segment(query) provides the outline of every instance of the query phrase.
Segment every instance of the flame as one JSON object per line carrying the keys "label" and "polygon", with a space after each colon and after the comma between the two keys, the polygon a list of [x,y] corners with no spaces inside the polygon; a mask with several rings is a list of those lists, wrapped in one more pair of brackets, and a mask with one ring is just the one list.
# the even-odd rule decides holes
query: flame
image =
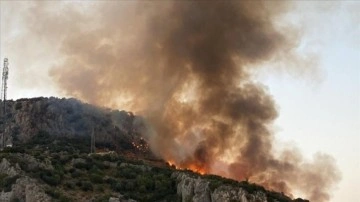
{"label": "flame", "polygon": [[201,175],[203,175],[207,173],[205,168],[197,166],[198,165],[192,164],[182,167],[178,166],[175,162],[176,161],[170,160],[167,161],[167,162],[170,166],[174,167],[178,170],[185,170],[187,169],[197,173]]}
{"label": "flame", "polygon": [[194,164],[192,164],[187,168],[193,171],[202,175],[206,174],[206,172],[205,168],[199,167]]}

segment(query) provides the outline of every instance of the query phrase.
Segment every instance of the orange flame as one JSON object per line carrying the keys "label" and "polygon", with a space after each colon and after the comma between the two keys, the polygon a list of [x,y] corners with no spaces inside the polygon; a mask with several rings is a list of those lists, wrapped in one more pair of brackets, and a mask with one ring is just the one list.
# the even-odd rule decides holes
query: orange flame
{"label": "orange flame", "polygon": [[192,164],[190,165],[189,165],[188,169],[192,170],[193,171],[202,175],[206,174],[206,172],[205,168],[199,167],[193,164]]}
{"label": "orange flame", "polygon": [[171,160],[167,161],[167,162],[170,166],[174,166],[177,170],[183,170],[188,169],[192,171],[202,175],[206,174],[206,172],[205,168],[197,166],[198,165],[192,164],[188,165],[184,167],[181,167],[177,166],[175,162]]}

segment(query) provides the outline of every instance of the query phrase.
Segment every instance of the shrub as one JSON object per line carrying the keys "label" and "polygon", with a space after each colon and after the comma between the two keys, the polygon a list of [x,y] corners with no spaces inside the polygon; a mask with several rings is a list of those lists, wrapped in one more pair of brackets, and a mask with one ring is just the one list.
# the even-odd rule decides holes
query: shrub
{"label": "shrub", "polygon": [[101,169],[105,169],[105,167],[103,163],[104,162],[99,161],[95,161],[95,163],[94,167]]}
{"label": "shrub", "polygon": [[61,183],[59,182],[61,181],[59,176],[57,175],[50,176],[46,175],[42,175],[44,176],[41,176],[41,179],[48,184],[52,186],[56,186]]}
{"label": "shrub", "polygon": [[79,162],[75,164],[74,163],[74,167],[79,169],[83,169],[90,170],[92,166],[92,164],[90,163],[85,163]]}
{"label": "shrub", "polygon": [[48,170],[40,170],[40,171],[39,175],[42,180],[46,183],[52,186],[56,186],[60,184],[61,182],[61,177],[60,175],[55,173],[55,172]]}
{"label": "shrub", "polygon": [[6,147],[0,152],[3,153],[25,153],[25,150],[23,148],[17,147]]}
{"label": "shrub", "polygon": [[90,177],[90,181],[94,183],[99,184],[103,183],[103,180],[101,176],[100,175],[92,174]]}
{"label": "shrub", "polygon": [[75,185],[71,182],[66,182],[65,184],[65,188],[70,189],[71,190],[75,188]]}
{"label": "shrub", "polygon": [[211,191],[213,191],[217,188],[223,184],[224,183],[218,180],[212,180],[211,182],[210,180],[209,187]]}
{"label": "shrub", "polygon": [[16,181],[16,180],[20,177],[16,175],[11,177],[5,174],[1,174],[3,175],[0,175],[0,185],[1,189],[2,189],[6,192],[12,191],[11,190],[12,186]]}
{"label": "shrub", "polygon": [[117,180],[113,178],[109,177],[110,178],[105,179],[105,182],[108,184],[112,185],[117,183]]}
{"label": "shrub", "polygon": [[110,195],[101,195],[103,196],[96,197],[94,200],[94,202],[108,202],[110,197],[112,196]]}
{"label": "shrub", "polygon": [[59,199],[60,202],[68,202],[73,201],[70,198],[65,196],[60,192],[50,188],[47,188],[45,191],[45,193],[52,197],[52,198]]}
{"label": "shrub", "polygon": [[77,180],[75,184],[77,185],[75,186],[81,187],[82,186],[82,182],[79,180]]}
{"label": "shrub", "polygon": [[0,181],[2,186],[2,183],[7,176],[8,178],[8,175],[3,173],[0,174]]}
{"label": "shrub", "polygon": [[143,175],[136,177],[136,181],[137,187],[138,185],[141,189],[142,185],[145,189],[146,190],[152,190],[154,187],[154,181],[152,180],[150,174],[149,176]]}
{"label": "shrub", "polygon": [[92,174],[96,174],[101,175],[105,174],[95,165],[93,165],[91,169],[88,171]]}
{"label": "shrub", "polygon": [[53,198],[58,199],[60,197],[60,193],[57,191],[51,188],[49,188],[45,190],[45,193]]}
{"label": "shrub", "polygon": [[146,186],[144,185],[142,185],[138,188],[139,192],[143,193],[147,192]]}
{"label": "shrub", "polygon": [[92,184],[88,181],[85,181],[81,183],[81,189],[84,191],[92,191],[93,189],[93,188]]}
{"label": "shrub", "polygon": [[67,155],[63,156],[61,156],[60,161],[62,165],[66,164],[67,163],[71,160],[71,157]]}
{"label": "shrub", "polygon": [[135,189],[135,183],[132,181],[127,181],[126,186],[125,184],[125,188],[127,191],[131,191]]}
{"label": "shrub", "polygon": [[121,182],[116,182],[112,184],[111,183],[111,187],[113,191],[120,192],[124,190],[125,188],[124,184]]}
{"label": "shrub", "polygon": [[133,169],[129,167],[124,167],[120,169],[116,174],[117,177],[122,177],[128,179],[135,179],[137,177],[137,173],[136,173],[135,169]]}
{"label": "shrub", "polygon": [[95,190],[99,192],[104,192],[104,187],[101,185],[99,185],[95,187]]}
{"label": "shrub", "polygon": [[81,171],[77,170],[76,170],[72,172],[71,175],[73,178],[77,178],[82,176],[83,174]]}
{"label": "shrub", "polygon": [[68,197],[61,194],[59,198],[59,201],[62,202],[69,202],[74,201]]}

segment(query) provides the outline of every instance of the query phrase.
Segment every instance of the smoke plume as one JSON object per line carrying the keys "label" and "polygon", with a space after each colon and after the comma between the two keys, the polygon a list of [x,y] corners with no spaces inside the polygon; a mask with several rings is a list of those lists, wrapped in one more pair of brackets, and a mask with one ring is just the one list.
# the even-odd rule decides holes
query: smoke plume
{"label": "smoke plume", "polygon": [[329,201],[329,191],[339,179],[339,174],[332,158],[323,154],[316,154],[312,162],[306,161],[296,149],[289,149],[276,153],[273,144],[274,137],[269,128],[278,114],[273,100],[264,86],[254,81],[252,75],[259,65],[281,57],[297,58],[295,51],[298,33],[291,29],[279,29],[275,20],[288,8],[283,2],[241,1],[180,1],[122,2],[110,1],[96,4],[89,8],[91,14],[64,7],[63,13],[55,14],[46,11],[46,5],[42,4],[34,5],[31,16],[46,15],[45,20],[34,17],[29,19],[29,26],[40,33],[46,30],[47,38],[61,42],[61,62],[51,69],[50,74],[65,94],[77,97],[94,104],[118,107],[125,106],[146,118],[149,127],[145,135],[154,153],[182,168],[188,168],[201,172],[218,174],[240,180],[246,180],[261,184],[268,188],[289,194],[294,190],[301,192],[312,201]]}

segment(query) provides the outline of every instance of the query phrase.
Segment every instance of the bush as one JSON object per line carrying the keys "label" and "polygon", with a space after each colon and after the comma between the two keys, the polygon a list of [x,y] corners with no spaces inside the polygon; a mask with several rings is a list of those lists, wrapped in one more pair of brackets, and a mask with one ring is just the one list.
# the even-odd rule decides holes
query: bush
{"label": "bush", "polygon": [[66,182],[65,184],[65,188],[71,190],[75,188],[75,185],[71,182]]}
{"label": "bush", "polygon": [[128,191],[133,191],[135,188],[135,183],[132,181],[127,181],[126,186],[125,184],[125,189]]}
{"label": "bush", "polygon": [[81,189],[84,191],[92,191],[93,189],[93,188],[92,184],[88,181],[85,181],[81,183]]}
{"label": "bush", "polygon": [[57,191],[53,189],[49,188],[45,190],[45,193],[53,198],[58,199],[60,197],[60,193]]}
{"label": "bush", "polygon": [[95,161],[94,165],[95,163],[94,167],[101,169],[105,169],[105,167],[103,163],[104,162],[99,161]]}
{"label": "bush", "polygon": [[62,165],[66,164],[67,163],[71,160],[71,156],[65,155],[63,156],[61,156],[60,161]]}
{"label": "bush", "polygon": [[135,179],[137,176],[136,170],[129,167],[124,167],[120,169],[116,174],[117,177],[122,177],[128,179]]}
{"label": "bush", "polygon": [[104,175],[103,171],[99,169],[96,165],[93,165],[91,169],[90,168],[89,173],[94,174],[100,175]]}
{"label": "bush", "polygon": [[116,182],[112,184],[111,183],[111,187],[113,191],[120,192],[124,190],[125,188],[124,184],[121,182]]}
{"label": "bush", "polygon": [[118,155],[112,154],[108,154],[103,156],[103,160],[106,161],[115,162],[119,160],[120,159],[116,156]]}
{"label": "bush", "polygon": [[112,185],[118,182],[117,181],[117,180],[113,178],[109,177],[110,178],[106,178],[105,181],[106,183]]}
{"label": "bush", "polygon": [[60,184],[60,177],[56,175],[52,176],[43,175],[42,177],[41,175],[41,179],[46,183],[52,186],[56,186]]}
{"label": "bush", "polygon": [[209,187],[211,191],[213,191],[217,188],[223,184],[224,183],[218,180],[212,180],[211,182],[210,180]]}
{"label": "bush", "polygon": [[82,176],[84,174],[82,172],[78,170],[74,170],[73,172],[69,171],[71,172],[71,176],[74,178],[78,178]]}
{"label": "bush", "polygon": [[92,168],[92,164],[90,163],[85,163],[79,162],[75,164],[74,163],[74,167],[79,169],[83,169],[90,170]]}
{"label": "bush", "polygon": [[103,196],[96,197],[94,200],[94,202],[108,202],[110,197],[112,196],[110,195],[101,195]]}
{"label": "bush", "polygon": [[95,190],[99,192],[104,192],[104,187],[101,185],[99,185],[95,187]]}
{"label": "bush", "polygon": [[149,176],[141,175],[136,178],[136,182],[137,186],[138,186],[142,189],[145,188],[145,190],[153,190],[154,188],[154,181],[152,180],[150,174]]}
{"label": "bush", "polygon": [[52,171],[48,170],[40,170],[40,171],[39,175],[42,180],[46,183],[52,186],[56,186],[60,184],[61,182],[61,176],[58,174]]}
{"label": "bush", "polygon": [[17,102],[15,106],[15,110],[20,110],[22,107],[22,103],[21,102]]}
{"label": "bush", "polygon": [[49,188],[45,190],[45,193],[49,195],[50,196],[55,199],[59,199],[60,202],[68,202],[72,201],[71,199],[65,196],[60,192],[50,188]]}
{"label": "bush", "polygon": [[94,174],[93,173],[90,177],[90,181],[94,183],[99,184],[103,183],[103,181],[102,176]]}
{"label": "bush", "polygon": [[16,147],[5,147],[4,150],[1,151],[1,153],[25,153],[25,152],[24,148]]}
{"label": "bush", "polygon": [[6,192],[12,191],[11,190],[12,186],[16,181],[16,180],[20,177],[16,175],[11,177],[5,174],[1,174],[3,175],[0,175],[0,185],[1,189],[2,189]]}
{"label": "bush", "polygon": [[69,202],[74,201],[72,199],[61,194],[59,198],[59,201],[62,202]]}

